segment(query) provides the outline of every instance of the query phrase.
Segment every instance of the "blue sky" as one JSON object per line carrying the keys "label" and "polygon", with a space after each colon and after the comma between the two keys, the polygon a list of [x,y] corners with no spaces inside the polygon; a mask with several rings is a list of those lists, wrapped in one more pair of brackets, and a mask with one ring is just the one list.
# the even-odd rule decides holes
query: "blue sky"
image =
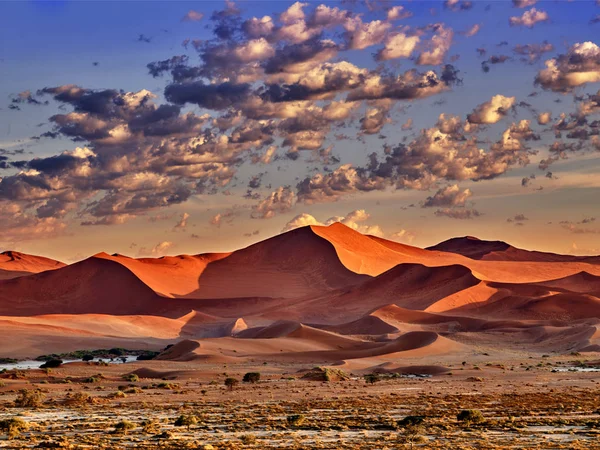
{"label": "blue sky", "polygon": [[[567,63],[582,42],[598,46],[600,8],[595,1],[561,2],[389,2],[373,0],[366,2],[324,2],[330,23],[316,26],[313,17],[321,2],[304,3],[283,18],[294,2],[159,2],[0,2],[0,158],[0,213],[8,219],[0,246],[72,260],[100,251],[119,252],[134,256],[231,250],[298,225],[339,220],[355,228],[423,247],[458,234],[505,240],[524,247],[560,252],[600,253],[600,208],[600,142],[597,135],[600,106],[581,115],[582,104],[593,103],[599,89],[600,57],[588,52],[580,66]],[[380,77],[406,85],[409,70],[420,75],[433,71],[437,80],[447,66],[458,71],[456,79],[436,85],[434,94],[418,86],[406,99],[383,93],[353,102],[349,115],[339,120],[319,119],[310,143],[289,128],[335,102],[348,103],[369,79]],[[190,113],[199,125],[158,138],[147,129],[116,143],[73,131],[75,112],[109,133],[132,128],[135,117],[153,112],[161,105],[179,108],[179,120]],[[329,69],[344,77],[362,70],[358,83],[343,88],[319,87],[326,93],[266,104],[264,88],[307,87],[305,73],[292,68],[281,56],[303,45],[312,56],[305,61],[314,77]],[[120,96],[147,90],[150,94],[138,111],[119,112],[121,119],[90,112],[73,99],[66,101],[54,91],[37,91],[75,84],[84,96],[111,90],[111,102],[123,102]],[[420,138],[437,126],[440,114],[462,120],[460,132],[449,135],[441,157]],[[208,85],[229,87],[247,85],[251,95],[217,108],[193,89]],[[479,161],[465,141],[489,154],[508,128],[528,120],[517,155],[503,147],[496,155]],[[154,78],[146,65],[186,54],[185,66],[203,73],[184,80],[176,80],[170,67]],[[409,55],[377,61],[375,56],[397,36],[419,38]],[[390,176],[368,165],[368,155],[375,153],[380,164],[400,143],[410,152],[395,162]],[[534,85],[534,81],[552,59],[563,62],[560,80]],[[272,134],[252,143],[233,143],[232,136],[247,128],[262,128]],[[269,16],[275,27],[267,34],[251,36],[242,24]],[[492,111],[494,96],[511,99],[496,119],[476,119],[475,110]],[[216,38],[213,12],[231,18],[232,37]],[[338,186],[331,171],[349,166],[359,171],[351,183]],[[261,98],[265,107],[281,109],[273,116],[256,118],[249,102]],[[515,49],[520,45],[549,47],[525,62]],[[230,143],[205,150],[198,138],[208,131],[215,142],[224,135]],[[452,165],[450,154],[456,149],[464,155],[465,167],[442,170],[439,165]],[[46,168],[63,152],[76,163],[60,170]],[[236,50],[261,41],[261,54],[253,58]],[[275,79],[265,71],[268,64],[280,64],[287,78]],[[441,58],[423,65],[421,55],[440,46]],[[215,127],[216,118],[240,116],[230,128]],[[226,47],[233,62],[207,63]],[[368,110],[384,121],[382,126],[368,129]],[[316,48],[327,44],[335,49],[329,57],[320,60]],[[404,15],[401,19],[388,19],[388,11],[401,5]],[[506,58],[483,72],[481,63],[493,57]],[[274,146],[274,157],[266,163],[257,160]],[[557,158],[550,167],[537,167],[548,155]],[[550,150],[555,142],[571,146],[561,153]],[[552,119],[542,125],[537,114],[548,111]],[[522,23],[531,10],[539,16],[533,23]],[[560,114],[580,123],[561,126]],[[179,97],[165,96],[167,87],[182,93]],[[54,132],[54,138],[32,139],[46,132]],[[78,146],[90,152],[72,158]],[[589,81],[570,81],[586,72]],[[191,10],[199,20],[182,20]],[[310,38],[297,34],[304,25]],[[29,90],[31,102],[18,96]],[[165,145],[177,139],[177,151]],[[415,167],[422,167],[423,175],[415,175]],[[472,175],[464,168],[476,164]],[[480,31],[467,36],[476,24]]]}

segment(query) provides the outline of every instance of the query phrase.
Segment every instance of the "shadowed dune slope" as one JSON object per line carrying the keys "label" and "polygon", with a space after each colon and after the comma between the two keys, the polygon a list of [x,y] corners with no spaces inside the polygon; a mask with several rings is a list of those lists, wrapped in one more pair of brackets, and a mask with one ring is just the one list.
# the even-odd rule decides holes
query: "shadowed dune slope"
{"label": "shadowed dune slope", "polygon": [[[355,320],[372,311],[384,305],[394,304],[403,308],[415,310],[424,310],[438,301],[446,297],[481,283],[468,268],[459,265],[436,267],[429,267],[419,264],[401,264],[378,276],[348,290],[337,296],[317,300],[305,305],[306,310],[317,308],[327,313],[326,318],[331,321]],[[318,318],[313,316],[312,319],[319,323]]]}
{"label": "shadowed dune slope", "polygon": [[477,260],[496,261],[525,261],[548,262],[585,262],[593,264],[600,263],[600,258],[596,257],[565,255],[520,249],[501,241],[486,241],[470,236],[449,239],[426,249],[458,254]]}
{"label": "shadowed dune slope", "polygon": [[202,273],[199,280],[199,289],[186,297],[195,298],[273,297],[284,298],[295,298],[318,294],[354,285],[365,280],[366,276],[357,274],[346,268],[340,261],[332,244],[319,236],[309,227],[304,227],[274,237],[234,252],[227,257],[210,263]]}
{"label": "shadowed dune slope", "polygon": [[0,280],[9,279],[40,272],[57,269],[66,266],[62,262],[40,256],[30,255],[13,251],[0,252]]}
{"label": "shadowed dune slope", "polygon": [[9,280],[0,281],[0,315],[82,314],[90,313],[120,315],[133,314],[146,314],[160,307],[160,298],[131,272],[120,264],[100,258],[93,257],[86,260],[55,270]]}

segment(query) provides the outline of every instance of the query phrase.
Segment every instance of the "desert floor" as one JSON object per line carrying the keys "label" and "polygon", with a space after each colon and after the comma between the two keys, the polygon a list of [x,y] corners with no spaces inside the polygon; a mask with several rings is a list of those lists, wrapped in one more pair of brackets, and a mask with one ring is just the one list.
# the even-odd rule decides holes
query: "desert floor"
{"label": "desert floor", "polygon": [[[0,448],[204,449],[273,448],[311,449],[385,449],[408,448],[457,449],[600,449],[600,371],[576,371],[575,367],[598,364],[598,354],[567,355],[540,355],[505,361],[483,356],[476,361],[456,361],[447,365],[449,373],[426,378],[395,377],[386,373],[375,383],[367,383],[362,375],[349,373],[349,380],[338,380],[333,371],[332,381],[326,382],[303,378],[310,366],[280,364],[201,364],[197,362],[147,361],[105,366],[92,363],[74,363],[50,370],[10,371],[1,375],[0,416],[4,428]],[[479,410],[484,415],[482,420],[459,421],[456,416],[463,410]],[[241,382],[246,372],[261,372],[261,381],[253,384]],[[422,424],[410,426],[400,421],[408,416],[423,416]],[[28,406],[14,406],[25,388],[32,403]],[[15,418],[16,428],[23,427],[8,439],[8,421]],[[227,377],[237,378],[240,382],[230,391],[223,383]],[[191,418],[189,427],[174,424],[180,416]]]}

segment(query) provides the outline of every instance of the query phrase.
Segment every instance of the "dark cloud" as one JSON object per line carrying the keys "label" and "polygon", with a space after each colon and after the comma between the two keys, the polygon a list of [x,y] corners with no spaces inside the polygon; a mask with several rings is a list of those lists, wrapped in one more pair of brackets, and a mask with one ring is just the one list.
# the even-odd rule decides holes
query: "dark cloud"
{"label": "dark cloud", "polygon": [[168,85],[165,89],[165,98],[169,101],[178,104],[192,103],[207,109],[218,110],[222,110],[243,102],[248,97],[250,90],[250,84],[236,84],[228,82],[215,85],[208,85],[201,81],[172,84]]}

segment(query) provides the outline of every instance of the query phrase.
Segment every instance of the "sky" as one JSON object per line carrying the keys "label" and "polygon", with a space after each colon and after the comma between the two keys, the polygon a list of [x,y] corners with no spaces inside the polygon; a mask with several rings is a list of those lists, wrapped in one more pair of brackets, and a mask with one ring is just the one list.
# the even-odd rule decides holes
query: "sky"
{"label": "sky", "polygon": [[600,1],[363,1],[329,2],[242,1],[152,2],[15,1],[0,4],[0,250],[16,250],[73,262],[102,251],[141,257],[234,250],[300,226],[341,222],[359,231],[423,248],[452,237],[469,235],[491,240],[502,240],[523,248],[582,255],[600,253]]}

